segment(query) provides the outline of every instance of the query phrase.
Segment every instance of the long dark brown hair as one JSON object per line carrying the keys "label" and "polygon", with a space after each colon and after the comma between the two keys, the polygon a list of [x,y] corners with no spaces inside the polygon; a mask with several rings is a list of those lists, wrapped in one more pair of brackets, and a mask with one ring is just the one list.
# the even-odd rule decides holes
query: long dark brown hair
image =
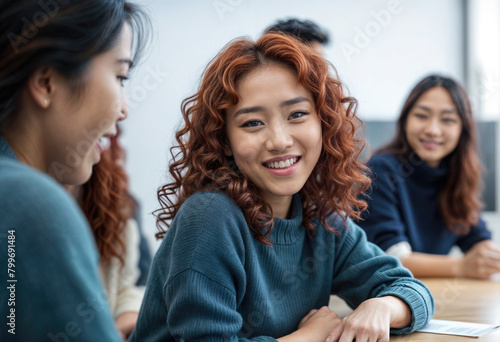
{"label": "long dark brown hair", "polygon": [[467,93],[459,83],[450,78],[438,75],[430,75],[422,80],[413,88],[405,102],[397,123],[397,130],[396,135],[392,142],[378,150],[376,153],[386,152],[395,155],[407,155],[414,152],[408,142],[405,130],[408,115],[419,98],[427,91],[436,87],[441,87],[447,90],[451,97],[462,123],[462,130],[457,147],[444,160],[448,167],[449,171],[439,196],[439,206],[441,214],[449,229],[458,234],[467,234],[471,228],[478,223],[479,215],[482,205],[478,197],[482,180],[481,174],[482,166],[477,153],[477,145],[476,130],[469,99]]}
{"label": "long dark brown hair", "polygon": [[303,224],[312,235],[316,230],[313,219],[318,218],[325,228],[335,231],[327,225],[327,219],[336,212],[345,217],[359,218],[360,212],[366,208],[366,203],[356,197],[368,187],[370,182],[366,167],[357,161],[364,142],[355,136],[360,121],[356,115],[356,100],[345,95],[341,82],[330,74],[329,64],[309,47],[290,37],[275,33],[267,33],[256,42],[246,39],[237,39],[226,46],[207,67],[197,93],[183,101],[182,110],[185,124],[176,134],[177,145],[171,148],[172,160],[169,169],[173,181],[158,189],[158,199],[162,208],[156,211],[159,232],[155,235],[161,239],[165,233],[163,226],[168,227],[184,201],[195,192],[216,190],[228,195],[242,211],[255,238],[261,243],[270,244],[267,239],[273,228],[273,215],[271,207],[260,195],[260,189],[238,170],[224,152],[227,146],[225,110],[238,103],[237,84],[245,75],[259,67],[272,63],[289,68],[297,75],[298,82],[313,95],[318,115],[321,119],[323,148],[318,162],[300,193],[303,206]]}

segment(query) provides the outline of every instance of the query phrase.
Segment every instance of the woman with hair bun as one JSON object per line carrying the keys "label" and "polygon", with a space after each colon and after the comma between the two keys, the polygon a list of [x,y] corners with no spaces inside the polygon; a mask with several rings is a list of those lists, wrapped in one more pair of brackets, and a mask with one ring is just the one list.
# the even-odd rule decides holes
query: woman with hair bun
{"label": "woman with hair bun", "polygon": [[[350,218],[358,218],[366,204],[356,198],[369,184],[366,168],[357,161],[361,146],[355,136],[358,125],[354,99],[344,95],[342,84],[330,74],[328,63],[310,48],[292,38],[269,32],[255,42],[245,39],[237,39],[224,48],[206,69],[199,90],[183,102],[184,127],[176,133],[177,146],[172,149],[173,160],[170,165],[172,181],[159,189],[158,197],[162,207],[157,214],[163,240],[154,260],[132,341],[326,341],[348,341],[389,340],[389,333],[405,334],[424,326],[433,314],[434,304],[430,292],[392,257],[387,256],[376,246],[367,242],[364,233]],[[331,293],[339,295],[355,310],[342,320],[327,307]],[[166,233],[162,225],[170,226]]]}
{"label": "woman with hair bun", "polygon": [[0,331],[0,341],[122,341],[115,327],[98,272],[98,255],[89,226],[76,203],[61,185],[79,185],[87,181],[102,152],[101,138],[115,136],[117,122],[127,118],[127,104],[122,86],[128,76],[132,61],[137,62],[138,54],[132,54],[132,40],[136,51],[141,51],[146,29],[147,18],[139,7],[123,0],[55,1],[24,0],[20,1],[2,1],[0,5],[0,228],[1,242],[0,265],[8,266],[10,291],[1,290],[0,315],[8,320]]}
{"label": "woman with hair bun", "polygon": [[[368,209],[363,220],[359,223],[365,231],[369,240],[375,243],[389,254],[398,257],[407,268],[417,277],[434,276],[456,276],[487,279],[493,274],[500,272],[500,247],[491,241],[491,234],[487,229],[484,221],[480,219],[481,204],[478,197],[481,183],[481,166],[477,152],[476,132],[469,100],[466,91],[453,79],[438,75],[430,75],[421,80],[412,90],[405,102],[397,124],[397,132],[393,141],[378,151],[368,163],[373,172],[373,189],[368,194]],[[462,258],[447,255],[455,244],[466,254]]]}

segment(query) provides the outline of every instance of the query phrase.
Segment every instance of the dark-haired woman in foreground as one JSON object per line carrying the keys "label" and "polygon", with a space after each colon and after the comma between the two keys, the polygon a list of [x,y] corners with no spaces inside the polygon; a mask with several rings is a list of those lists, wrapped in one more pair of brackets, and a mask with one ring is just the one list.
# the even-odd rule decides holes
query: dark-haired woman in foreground
{"label": "dark-haired woman in foreground", "polygon": [[78,185],[88,181],[93,165],[99,161],[102,148],[99,141],[103,137],[116,135],[116,123],[127,117],[127,106],[122,86],[129,73],[130,66],[137,56],[132,56],[132,34],[136,35],[134,41],[141,44],[144,40],[137,36],[143,33],[144,16],[138,7],[121,0],[62,1],[47,2],[33,1],[3,1],[0,6],[0,215],[1,243],[0,264],[10,268],[12,291],[1,290],[0,314],[9,324],[2,327],[0,337],[1,341],[121,341],[114,324],[98,274],[98,256],[89,226],[74,200],[60,184]]}
{"label": "dark-haired woman in foreground", "polygon": [[[348,216],[357,218],[365,203],[356,198],[369,184],[365,167],[357,162],[360,148],[355,137],[357,122],[354,99],[344,96],[341,82],[330,75],[327,62],[310,48],[292,38],[277,34],[265,34],[257,42],[241,39],[232,42],[211,62],[204,75],[199,91],[183,103],[185,125],[176,135],[179,151],[173,150],[174,159],[169,169],[174,181],[162,187],[157,194],[162,205],[158,218],[160,224],[173,220],[168,231],[159,233],[164,239],[154,259],[137,325],[131,337],[132,341],[319,341],[389,341],[389,332],[408,333],[423,326],[433,314],[433,301],[429,291],[392,257],[387,256],[376,246],[367,242],[363,232]],[[327,307],[332,292],[343,298],[356,310],[342,320]]]}
{"label": "dark-haired woman in foreground", "polygon": [[[500,247],[490,240],[491,236],[480,216],[481,204],[478,198],[481,181],[481,165],[477,154],[476,133],[469,100],[465,90],[454,80],[443,76],[431,75],[420,81],[411,92],[404,105],[397,124],[397,133],[394,140],[372,157],[368,165],[373,170],[373,190],[368,192],[368,209],[364,214],[365,220],[359,222],[370,240],[378,245],[389,254],[399,257],[403,264],[417,277],[432,276],[460,276],[487,279],[493,274],[500,272]],[[465,253],[464,257],[452,257],[447,255],[455,244]]]}

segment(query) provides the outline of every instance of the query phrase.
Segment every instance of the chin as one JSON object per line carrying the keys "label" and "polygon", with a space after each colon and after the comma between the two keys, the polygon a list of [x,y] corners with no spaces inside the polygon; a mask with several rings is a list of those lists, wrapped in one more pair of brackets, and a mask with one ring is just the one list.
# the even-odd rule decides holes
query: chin
{"label": "chin", "polygon": [[65,178],[62,183],[65,185],[72,185],[77,186],[82,185],[89,181],[90,178],[92,174],[92,166],[84,170],[80,169],[75,169],[73,173]]}

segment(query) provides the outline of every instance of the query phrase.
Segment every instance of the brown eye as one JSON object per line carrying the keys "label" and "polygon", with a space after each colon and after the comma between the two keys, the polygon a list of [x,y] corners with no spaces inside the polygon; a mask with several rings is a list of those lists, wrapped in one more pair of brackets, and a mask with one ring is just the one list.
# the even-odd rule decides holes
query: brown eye
{"label": "brown eye", "polygon": [[427,119],[427,115],[419,113],[415,113],[414,116],[420,119]]}
{"label": "brown eye", "polygon": [[457,121],[456,119],[452,118],[444,118],[441,120],[445,123],[456,123]]}
{"label": "brown eye", "polygon": [[290,119],[294,119],[299,118],[303,116],[307,115],[310,113],[303,111],[297,111],[290,114]]}
{"label": "brown eye", "polygon": [[243,127],[255,127],[259,126],[263,124],[261,121],[256,120],[246,121],[243,125],[240,126]]}

